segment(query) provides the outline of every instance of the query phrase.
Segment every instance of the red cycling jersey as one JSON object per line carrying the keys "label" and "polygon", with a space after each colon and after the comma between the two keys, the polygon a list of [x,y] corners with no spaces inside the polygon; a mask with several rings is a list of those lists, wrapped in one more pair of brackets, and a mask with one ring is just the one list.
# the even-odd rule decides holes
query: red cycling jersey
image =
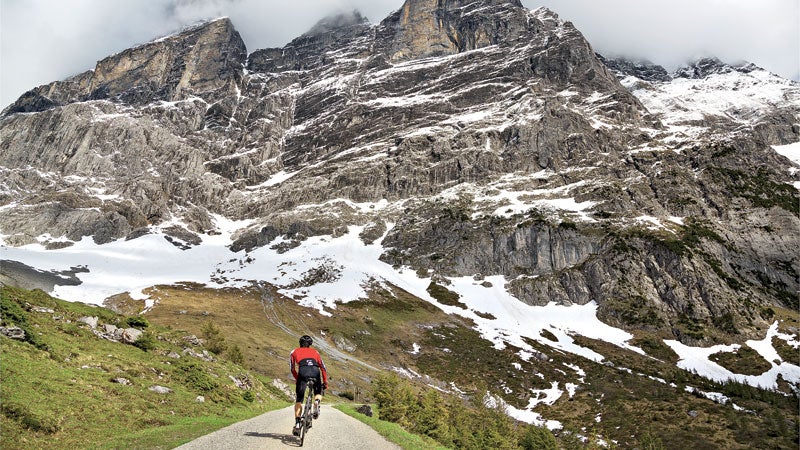
{"label": "red cycling jersey", "polygon": [[296,382],[298,377],[297,367],[301,361],[308,359],[313,360],[320,369],[323,385],[327,385],[327,374],[325,366],[319,354],[316,350],[309,347],[298,347],[291,352],[290,357],[290,362],[291,372]]}

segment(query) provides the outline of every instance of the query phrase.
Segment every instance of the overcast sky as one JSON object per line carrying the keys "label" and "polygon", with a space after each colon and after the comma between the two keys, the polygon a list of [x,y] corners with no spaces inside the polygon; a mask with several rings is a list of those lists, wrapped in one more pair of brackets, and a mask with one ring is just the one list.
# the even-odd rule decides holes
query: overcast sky
{"label": "overcast sky", "polygon": [[[229,16],[242,36],[249,52],[260,48],[281,46],[309,29],[320,18],[337,10],[358,10],[375,24],[403,5],[402,0],[24,0],[0,0],[0,109],[31,88],[94,68],[95,62],[109,55],[169,33],[202,19]],[[690,58],[714,55],[727,62],[748,60],[784,77],[800,80],[800,0],[522,0],[525,6],[532,9],[544,5],[557,12],[562,19],[572,21],[600,54],[646,58],[671,70]]]}

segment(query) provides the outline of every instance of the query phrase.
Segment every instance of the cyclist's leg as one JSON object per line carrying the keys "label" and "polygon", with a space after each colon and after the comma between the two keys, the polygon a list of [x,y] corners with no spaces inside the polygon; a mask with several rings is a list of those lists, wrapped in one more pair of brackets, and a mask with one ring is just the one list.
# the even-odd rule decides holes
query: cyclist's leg
{"label": "cyclist's leg", "polygon": [[319,410],[322,397],[322,393],[323,391],[322,387],[321,376],[318,372],[315,378],[314,389],[314,418],[317,418],[319,415]]}
{"label": "cyclist's leg", "polygon": [[299,376],[296,385],[296,399],[294,410],[296,418],[300,418],[301,414],[303,398],[306,388],[307,383],[307,379],[301,376]]}
{"label": "cyclist's leg", "polygon": [[293,435],[299,435],[300,428],[301,424],[301,420],[300,418],[302,410],[302,406],[303,396],[305,392],[306,388],[307,380],[303,377],[298,377],[296,384],[296,400],[294,408],[295,424],[293,430]]}

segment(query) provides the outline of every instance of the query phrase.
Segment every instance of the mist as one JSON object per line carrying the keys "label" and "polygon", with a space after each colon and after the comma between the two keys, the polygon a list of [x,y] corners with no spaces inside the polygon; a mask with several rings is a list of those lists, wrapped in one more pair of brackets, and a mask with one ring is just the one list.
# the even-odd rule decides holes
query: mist
{"label": "mist", "polygon": [[[171,33],[200,20],[228,16],[242,36],[249,52],[265,47],[281,47],[313,26],[318,20],[334,12],[358,10],[375,24],[402,6],[403,0],[298,0],[291,3],[275,0],[83,0],[0,0],[0,107],[5,107],[29,89],[92,69],[97,61],[125,49]],[[627,0],[524,0],[523,4],[530,9],[545,6],[557,12],[562,19],[572,21],[585,35],[595,50],[604,55],[646,59],[672,70],[690,59],[714,55],[727,62],[747,60],[784,77],[800,80],[800,3],[795,0],[722,0],[651,2]]]}

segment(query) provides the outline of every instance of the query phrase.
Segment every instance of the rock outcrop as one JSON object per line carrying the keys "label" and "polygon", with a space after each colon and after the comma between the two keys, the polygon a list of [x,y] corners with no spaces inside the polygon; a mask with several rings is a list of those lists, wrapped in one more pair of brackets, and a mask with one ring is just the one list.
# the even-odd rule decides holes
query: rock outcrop
{"label": "rock outcrop", "polygon": [[119,53],[99,61],[93,71],[88,71],[65,80],[42,86],[28,92],[4,111],[4,115],[20,112],[42,111],[70,103],[91,100],[112,99],[135,105],[143,105],[157,100],[170,101],[182,100],[196,95],[207,97],[223,97],[232,93],[241,80],[242,68],[247,56],[246,46],[228,18],[222,18],[195,26],[178,33]]}

